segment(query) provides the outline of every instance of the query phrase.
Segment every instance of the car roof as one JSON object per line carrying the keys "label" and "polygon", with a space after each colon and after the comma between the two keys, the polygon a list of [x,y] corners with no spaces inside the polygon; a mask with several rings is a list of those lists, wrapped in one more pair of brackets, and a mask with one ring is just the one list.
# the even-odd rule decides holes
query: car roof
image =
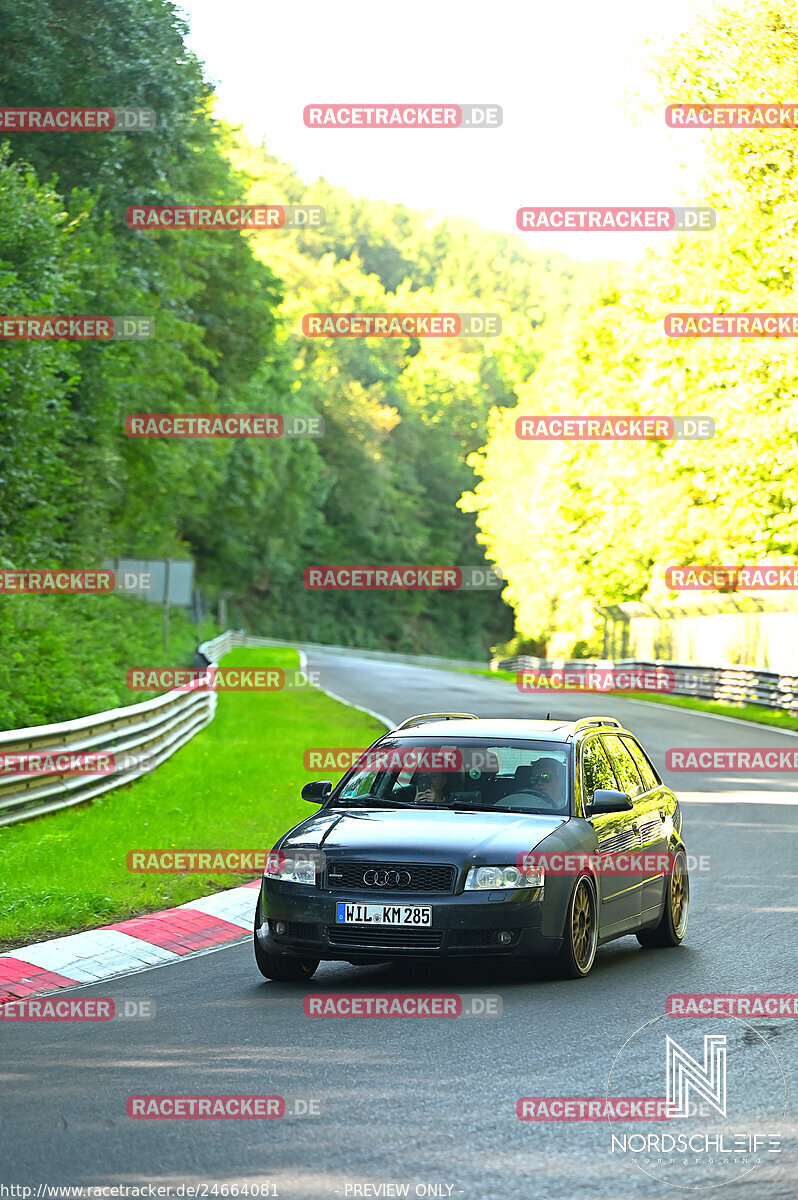
{"label": "car roof", "polygon": [[515,718],[479,718],[463,720],[434,720],[395,731],[388,731],[382,736],[413,739],[428,737],[445,740],[453,737],[482,739],[489,738],[512,738],[559,742],[566,742],[574,732],[576,721],[523,719]]}

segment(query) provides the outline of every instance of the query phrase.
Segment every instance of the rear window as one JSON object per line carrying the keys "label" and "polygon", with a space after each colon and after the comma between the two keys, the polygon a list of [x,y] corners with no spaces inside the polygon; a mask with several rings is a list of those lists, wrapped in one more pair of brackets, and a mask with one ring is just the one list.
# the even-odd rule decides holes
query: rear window
{"label": "rear window", "polygon": [[603,735],[603,741],[612,765],[620,790],[627,793],[633,800],[645,790],[636,765],[625,745],[617,735]]}
{"label": "rear window", "polygon": [[659,781],[653,769],[649,763],[641,749],[631,737],[624,737],[622,740],[632,756],[636,764],[644,785],[645,791],[651,790],[659,786]]}

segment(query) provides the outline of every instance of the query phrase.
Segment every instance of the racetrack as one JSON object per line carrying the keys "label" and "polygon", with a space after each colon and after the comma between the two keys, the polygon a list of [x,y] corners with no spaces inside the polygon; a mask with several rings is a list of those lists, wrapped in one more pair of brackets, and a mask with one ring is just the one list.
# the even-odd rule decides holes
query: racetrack
{"label": "racetrack", "polygon": [[[2,1023],[3,1139],[0,1179],[11,1184],[249,1183],[269,1179],[282,1197],[325,1198],[398,1193],[352,1189],[390,1184],[437,1185],[426,1194],[483,1200],[570,1200],[574,1197],[662,1197],[686,1193],[656,1182],[609,1150],[605,1122],[523,1123],[516,1118],[516,1100],[529,1095],[604,1096],[611,1065],[625,1039],[662,1011],[671,992],[795,992],[798,945],[798,786],[788,775],[674,774],[663,768],[668,747],[798,747],[797,736],[663,705],[565,695],[551,716],[614,715],[638,736],[664,777],[685,803],[685,839],[691,855],[710,855],[709,870],[693,874],[690,923],[685,944],[676,951],[643,951],[632,937],[601,948],[591,975],[580,982],[556,982],[532,971],[479,964],[420,968],[323,964],[309,986],[269,984],[257,974],[250,941],[90,988],[75,989],[73,994],[153,998],[158,1012],[152,1020],[126,1023]],[[510,684],[475,675],[308,651],[308,667],[320,670],[324,688],[397,721],[417,711],[456,710],[483,716],[544,716],[555,701],[521,694]],[[501,1016],[450,1020],[309,1020],[302,1011],[306,991],[494,993],[504,1002]],[[269,1121],[134,1121],[125,1116],[126,1097],[143,1093],[266,1093],[321,1101],[322,1115]],[[798,1132],[794,1110],[798,1071],[798,1022],[785,1018],[752,1022],[776,1052],[787,1077],[788,1113],[781,1153],[755,1173],[712,1193],[727,1198],[795,1198],[798,1173]],[[752,1120],[770,1110],[766,1083],[753,1076],[747,1083]]]}

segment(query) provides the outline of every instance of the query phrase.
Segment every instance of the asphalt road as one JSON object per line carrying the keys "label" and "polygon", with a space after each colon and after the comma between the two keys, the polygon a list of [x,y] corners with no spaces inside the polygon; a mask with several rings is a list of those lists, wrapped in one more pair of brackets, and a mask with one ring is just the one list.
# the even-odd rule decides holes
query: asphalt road
{"label": "asphalt road", "polygon": [[[591,702],[581,696],[562,696],[552,716],[615,715],[639,737],[685,804],[685,838],[691,855],[709,855],[708,870],[693,873],[690,923],[685,944],[677,950],[645,951],[630,937],[600,948],[591,976],[579,982],[557,982],[534,970],[477,963],[446,968],[322,965],[309,986],[278,985],[259,978],[248,942],[73,993],[154,999],[157,1013],[150,1021],[102,1024],[0,1023],[2,1090],[0,1182],[12,1185],[93,1185],[190,1184],[225,1185],[271,1182],[279,1196],[315,1199],[404,1194],[494,1200],[571,1200],[575,1197],[647,1198],[690,1195],[678,1184],[661,1184],[610,1149],[606,1122],[520,1122],[515,1103],[522,1096],[604,1096],[611,1067],[624,1041],[661,1013],[668,994],[692,992],[795,992],[798,955],[798,788],[787,776],[677,775],[663,771],[668,747],[796,747],[795,736],[683,710],[615,698]],[[474,675],[314,653],[308,658],[329,690],[394,719],[429,710],[469,711],[481,716],[546,716],[546,700],[519,694],[512,685]],[[751,1022],[744,1044],[767,1042],[784,1070],[788,1101],[781,1152],[712,1194],[731,1200],[792,1200],[798,1192],[798,1020],[768,1018]],[[501,1016],[444,1020],[309,1020],[301,1007],[305,992],[413,991],[493,994],[502,998]],[[127,1096],[143,1093],[276,1094],[319,1104],[321,1114],[268,1121],[130,1120],[125,1110]],[[768,1126],[777,1100],[769,1072],[749,1067],[745,1076],[746,1112],[752,1129]],[[668,1021],[668,1031],[681,1038],[710,1022]],[[730,1054],[730,1079],[743,1060]]]}

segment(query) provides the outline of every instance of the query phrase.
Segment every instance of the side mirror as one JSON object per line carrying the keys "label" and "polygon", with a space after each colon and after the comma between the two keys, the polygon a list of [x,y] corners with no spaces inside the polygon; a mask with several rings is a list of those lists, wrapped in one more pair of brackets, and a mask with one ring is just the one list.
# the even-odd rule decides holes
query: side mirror
{"label": "side mirror", "polygon": [[331,781],[313,781],[304,785],[301,791],[301,795],[304,800],[315,803],[320,804],[328,797],[332,790],[332,785]]}
{"label": "side mirror", "polygon": [[595,789],[592,801],[588,808],[590,814],[605,814],[628,811],[632,810],[634,806],[628,794],[614,789]]}

